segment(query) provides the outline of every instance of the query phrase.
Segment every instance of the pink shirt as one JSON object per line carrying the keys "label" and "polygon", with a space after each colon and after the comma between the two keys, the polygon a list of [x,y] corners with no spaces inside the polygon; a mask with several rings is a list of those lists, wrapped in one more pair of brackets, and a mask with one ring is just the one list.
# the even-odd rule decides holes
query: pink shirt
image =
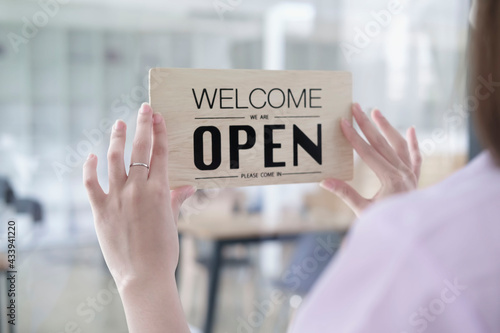
{"label": "pink shirt", "polygon": [[471,333],[500,332],[500,169],[496,168],[489,153],[483,153],[466,167],[434,187],[393,197],[373,206],[364,213],[350,232],[348,244],[328,267],[299,310],[290,332],[319,333],[328,332],[351,333],[365,332],[384,333],[402,333],[425,332],[429,333],[462,332]]}

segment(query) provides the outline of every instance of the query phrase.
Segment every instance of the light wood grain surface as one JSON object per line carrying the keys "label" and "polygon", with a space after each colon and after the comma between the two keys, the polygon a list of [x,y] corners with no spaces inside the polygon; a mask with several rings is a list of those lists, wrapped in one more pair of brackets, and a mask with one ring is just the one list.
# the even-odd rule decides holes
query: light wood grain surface
{"label": "light wood grain surface", "polygon": [[[166,120],[169,139],[169,173],[171,189],[186,185],[194,185],[200,188],[218,188],[257,185],[317,182],[330,176],[346,180],[351,179],[353,166],[352,148],[342,134],[339,123],[342,117],[351,121],[352,85],[351,74],[347,72],[315,71],[211,70],[154,68],[150,73],[150,102],[154,111],[162,113]],[[221,165],[215,170],[199,170],[194,162],[194,132],[201,126],[215,126],[221,132]],[[229,126],[250,125],[255,131],[256,142],[252,148],[239,150],[239,169],[230,169],[230,159]],[[321,124],[322,154],[321,165],[300,144],[296,152],[299,165],[294,165],[294,151],[293,126],[297,126],[314,144],[318,145],[318,124]],[[284,129],[274,130],[272,142],[281,146],[273,149],[273,161],[286,163],[284,167],[264,167],[264,125],[285,125]],[[206,132],[203,137],[204,162],[208,165],[212,162],[211,135]],[[245,132],[239,132],[239,143],[244,144],[248,138]],[[210,108],[207,97],[214,97],[214,102]],[[208,92],[201,104],[202,89]],[[263,108],[258,109],[251,106],[259,107],[266,104]],[[305,95],[299,100],[305,88]],[[253,114],[258,119],[250,119]],[[284,97],[285,103],[281,106]]]}

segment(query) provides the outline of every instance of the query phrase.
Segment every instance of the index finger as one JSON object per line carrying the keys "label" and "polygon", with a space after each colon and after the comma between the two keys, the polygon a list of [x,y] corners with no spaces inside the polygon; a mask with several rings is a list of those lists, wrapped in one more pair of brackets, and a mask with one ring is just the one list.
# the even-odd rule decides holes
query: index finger
{"label": "index finger", "polygon": [[168,142],[166,126],[165,122],[163,118],[158,112],[153,115],[153,143],[151,161],[150,172],[149,179],[154,179],[159,182],[165,183],[168,187]]}

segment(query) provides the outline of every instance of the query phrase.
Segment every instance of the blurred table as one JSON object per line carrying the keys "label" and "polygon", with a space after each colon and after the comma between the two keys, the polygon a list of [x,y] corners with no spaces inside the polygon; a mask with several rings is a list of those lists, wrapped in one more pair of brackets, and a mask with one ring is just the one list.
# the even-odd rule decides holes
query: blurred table
{"label": "blurred table", "polygon": [[345,227],[353,218],[351,214],[342,214],[325,216],[324,218],[312,217],[313,215],[283,214],[273,223],[266,222],[262,215],[241,215],[227,216],[215,214],[202,214],[191,216],[178,222],[179,237],[187,236],[212,242],[213,248],[208,267],[209,284],[204,329],[204,333],[212,333],[213,329],[221,265],[223,261],[222,254],[225,246],[237,244],[262,243],[268,241],[288,241],[297,239],[299,236],[310,233],[338,231],[345,231]]}

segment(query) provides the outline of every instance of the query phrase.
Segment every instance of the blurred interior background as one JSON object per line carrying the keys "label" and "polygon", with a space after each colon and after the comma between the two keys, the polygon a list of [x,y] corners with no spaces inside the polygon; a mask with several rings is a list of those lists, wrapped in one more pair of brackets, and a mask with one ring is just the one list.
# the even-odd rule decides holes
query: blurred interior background
{"label": "blurred interior background", "polygon": [[[135,114],[141,103],[148,100],[148,70],[153,67],[326,70],[345,70],[353,72],[354,97],[367,111],[377,106],[402,133],[412,124],[416,127],[424,158],[421,187],[432,185],[466,163],[472,146],[467,111],[469,101],[465,93],[469,1],[318,0],[304,1],[251,0],[121,0],[0,0],[0,178],[1,252],[5,252],[6,222],[13,217],[18,225],[18,332],[127,332],[121,305],[97,244],[90,208],[81,180],[81,165],[91,151],[99,156],[100,183],[107,189],[106,163],[109,129],[118,117],[129,124],[126,161],[130,160],[131,138],[135,129]],[[292,315],[318,275],[335,254],[335,249],[354,218],[344,204],[312,184],[202,191],[186,205],[183,214],[181,262],[178,274],[181,296],[190,324],[206,332],[284,332]],[[356,155],[354,186],[367,196],[376,192],[378,182]],[[313,256],[318,245],[328,256],[320,259]],[[272,292],[283,292],[281,302],[272,302]],[[0,299],[5,302],[4,289]]]}

